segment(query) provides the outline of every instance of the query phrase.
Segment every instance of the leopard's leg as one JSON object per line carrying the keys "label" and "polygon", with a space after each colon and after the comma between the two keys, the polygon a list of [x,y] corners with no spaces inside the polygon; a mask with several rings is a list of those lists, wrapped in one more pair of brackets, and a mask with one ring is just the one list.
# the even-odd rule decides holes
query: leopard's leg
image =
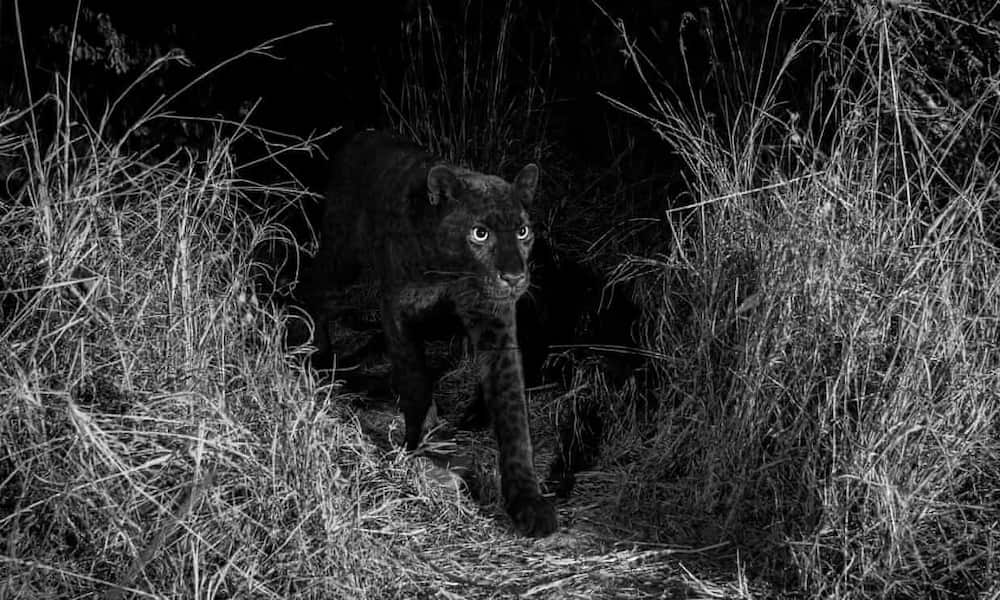
{"label": "leopard's leg", "polygon": [[528,536],[544,536],[553,532],[558,526],[557,514],[551,502],[542,496],[534,468],[520,353],[517,346],[513,304],[482,315],[468,315],[462,316],[477,352],[478,375],[485,403],[492,418],[499,449],[499,466],[501,477],[501,488],[507,511],[518,531]]}
{"label": "leopard's leg", "polygon": [[423,339],[419,337],[412,326],[408,325],[392,294],[383,294],[382,318],[388,352],[392,366],[392,382],[394,390],[399,396],[399,400],[405,423],[405,443],[407,450],[412,451],[418,447],[422,436],[423,423],[432,401],[432,382],[426,367]]}
{"label": "leopard's leg", "polygon": [[316,349],[310,360],[314,368],[325,370],[333,368],[333,354],[329,332],[331,324],[337,321],[342,310],[339,306],[344,290],[358,280],[362,267],[358,245],[358,238],[361,226],[360,220],[351,216],[344,208],[355,202],[353,195],[345,191],[329,190],[320,232],[320,245],[316,255],[304,263],[300,283],[296,292],[313,319],[315,325],[312,342]]}

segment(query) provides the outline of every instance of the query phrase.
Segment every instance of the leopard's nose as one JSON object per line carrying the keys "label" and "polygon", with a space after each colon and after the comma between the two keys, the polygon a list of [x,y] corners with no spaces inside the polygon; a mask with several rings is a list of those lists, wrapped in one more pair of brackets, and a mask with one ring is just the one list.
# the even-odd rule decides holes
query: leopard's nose
{"label": "leopard's nose", "polygon": [[524,283],[526,276],[524,273],[500,273],[500,279],[508,286],[513,289],[519,287]]}

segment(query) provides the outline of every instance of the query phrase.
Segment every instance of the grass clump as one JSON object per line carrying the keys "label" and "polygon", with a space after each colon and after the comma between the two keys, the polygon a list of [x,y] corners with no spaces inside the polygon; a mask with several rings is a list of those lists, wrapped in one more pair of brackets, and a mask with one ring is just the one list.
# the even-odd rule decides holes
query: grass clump
{"label": "grass clump", "polygon": [[408,58],[397,97],[383,89],[382,99],[389,120],[397,131],[443,157],[491,173],[519,169],[522,162],[529,162],[547,154],[548,113],[544,105],[549,99],[545,86],[551,67],[552,44],[521,56],[514,39],[528,28],[542,26],[539,21],[531,22],[529,7],[519,0],[505,0],[499,3],[463,2],[436,10],[432,2],[422,0],[414,3],[414,17],[403,24],[401,34],[401,53]]}
{"label": "grass clump", "polygon": [[[63,126],[46,146],[13,116],[4,121],[2,145],[24,169],[26,185],[0,202],[0,278],[4,283],[0,339],[0,558],[0,597],[65,597],[97,592],[109,597],[204,597],[251,595],[258,597],[359,597],[404,594],[416,584],[385,565],[395,553],[410,551],[389,541],[421,532],[421,545],[451,539],[446,523],[467,522],[474,514],[454,495],[433,486],[400,454],[377,453],[339,403],[334,388],[320,385],[284,347],[284,324],[290,317],[256,292],[273,272],[253,258],[266,245],[295,246],[274,219],[275,207],[286,207],[304,193],[294,185],[261,187],[236,176],[224,135],[205,156],[178,154],[151,165],[141,155],[123,154],[82,123]],[[49,107],[65,125],[68,106],[49,96],[35,110],[42,116]]]}
{"label": "grass clump", "polygon": [[[815,97],[812,114],[796,121],[777,103],[778,91],[806,43],[795,44],[777,71],[746,80],[759,82],[719,97],[726,125],[708,128],[705,110],[650,84],[652,109],[636,112],[660,133],[685,162],[695,202],[666,213],[675,242],[667,253],[627,256],[615,274],[634,285],[644,311],[643,344],[662,359],[654,362],[661,383],[656,416],[642,424],[615,429],[613,445],[637,448],[631,464],[606,464],[630,490],[618,501],[623,514],[645,512],[666,539],[736,542],[753,573],[811,597],[865,598],[970,597],[985,593],[997,578],[1000,398],[999,258],[993,224],[995,174],[983,160],[998,143],[986,121],[996,100],[986,91],[936,112],[919,86],[933,80],[921,43],[908,45],[919,31],[906,10],[880,10],[873,4],[852,14],[821,11],[812,25],[820,30],[828,17],[843,32],[820,49],[832,94]],[[637,70],[649,68],[642,55],[632,53]]]}

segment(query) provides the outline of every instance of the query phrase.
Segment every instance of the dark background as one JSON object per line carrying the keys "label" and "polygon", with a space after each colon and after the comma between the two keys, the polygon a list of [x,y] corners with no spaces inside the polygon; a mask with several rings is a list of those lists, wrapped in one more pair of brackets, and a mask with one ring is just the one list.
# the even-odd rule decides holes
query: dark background
{"label": "dark background", "polygon": [[[397,124],[383,100],[398,102],[406,89],[424,89],[434,105],[438,94],[460,95],[464,54],[495,56],[499,31],[507,24],[506,71],[500,96],[516,108],[508,120],[525,119],[525,130],[510,129],[513,139],[497,141],[487,120],[492,113],[475,107],[450,119],[479,131],[454,145],[483,147],[431,147],[479,170],[510,176],[529,159],[542,166],[541,192],[533,217],[538,238],[532,260],[539,307],[560,307],[540,315],[548,342],[628,345],[638,311],[622,294],[610,294],[616,304],[603,304],[606,275],[624,253],[665,253],[673,235],[663,210],[696,200],[688,189],[687,167],[650,123],[612,105],[602,94],[645,113],[655,114],[652,93],[679,104],[723,139],[739,139],[737,113],[760,103],[760,81],[772,82],[790,44],[805,33],[818,36],[838,14],[813,2],[607,0],[600,3],[560,0],[391,0],[260,3],[217,1],[192,2],[28,1],[0,0],[0,65],[9,105],[24,106],[47,92],[60,89],[68,71],[69,39],[77,16],[77,60],[73,62],[71,86],[81,117],[99,123],[111,101],[129,90],[108,120],[106,138],[114,141],[155,103],[224,61],[276,37],[321,24],[330,24],[274,43],[266,53],[241,57],[194,84],[167,107],[175,115],[240,121],[252,105],[250,124],[306,137],[341,128],[315,145],[315,151],[282,155],[285,170],[266,160],[239,175],[267,186],[294,176],[314,192],[321,192],[328,176],[328,158],[352,131],[367,127],[390,128]],[[157,118],[132,137],[129,149],[153,158],[206,154],[216,139],[218,124]],[[810,110],[819,61],[798,60],[779,93],[779,116]],[[626,239],[627,247],[594,249],[612,225],[633,221],[644,223],[642,231]],[[242,136],[229,150],[238,165],[274,151],[252,136]],[[289,212],[285,223],[307,244],[309,219],[316,223],[321,206],[314,198],[305,202],[305,214]],[[149,64],[179,48],[190,63],[173,62],[133,87]],[[40,111],[41,128],[60,122],[51,102]],[[437,34],[445,56],[420,64],[415,53],[434,55]],[[294,265],[281,250],[263,260],[285,266]],[[544,103],[518,104],[531,91],[542,91]],[[627,51],[640,53],[643,72],[639,74]],[[490,95],[477,88],[471,96],[484,104]],[[119,48],[126,64],[113,60],[112,47]],[[438,71],[443,63],[450,72],[446,83]],[[407,119],[422,121],[411,107]],[[26,69],[32,93],[24,89]]]}
{"label": "dark background", "polygon": [[[260,56],[243,57],[201,82],[171,106],[178,113],[239,119],[241,107],[262,99],[251,120],[260,126],[302,135],[344,125],[348,129],[388,125],[380,92],[396,99],[410,58],[401,39],[429,3],[415,0],[379,0],[356,2],[125,2],[86,0],[78,29],[82,37],[98,47],[106,40],[93,14],[105,14],[131,54],[152,58],[179,47],[193,64],[187,69],[176,63],[136,90],[120,114],[123,122],[143,110],[156,96],[176,89],[210,67],[265,40],[327,21],[332,25],[276,43],[271,52],[281,60]],[[617,160],[634,180],[676,181],[677,166],[649,126],[623,113],[596,95],[599,91],[642,109],[649,105],[649,92],[623,55],[624,44],[610,18],[620,19],[651,64],[654,84],[678,90],[680,98],[696,98],[711,112],[720,93],[757,68],[774,69],[784,47],[814,23],[815,8],[807,2],[787,3],[776,13],[774,2],[695,0],[673,2],[610,0],[597,4],[562,0],[512,1],[516,30],[510,32],[514,59],[524,64],[512,66],[509,92],[539,76],[550,98],[549,135],[566,167],[580,178]],[[76,2],[58,1],[20,1],[22,34],[35,97],[50,88],[55,73],[67,71],[66,37],[52,34],[58,27],[72,28]],[[94,116],[143,70],[138,63],[125,73],[116,73],[103,62],[78,61],[74,66],[73,88]],[[0,58],[11,104],[24,103],[22,65],[17,43],[14,0],[0,2]],[[435,16],[449,35],[462,37],[466,10],[486,30],[499,22],[506,3],[453,0],[431,2]],[[323,161],[302,160],[294,168],[303,181],[315,188],[324,180]],[[785,90],[786,101],[801,106],[809,101],[809,64],[799,76],[804,84]],[[172,131],[156,141],[165,144],[196,145],[189,129],[184,136]],[[429,74],[426,85],[434,87],[433,74]],[[738,53],[743,69],[733,62]]]}

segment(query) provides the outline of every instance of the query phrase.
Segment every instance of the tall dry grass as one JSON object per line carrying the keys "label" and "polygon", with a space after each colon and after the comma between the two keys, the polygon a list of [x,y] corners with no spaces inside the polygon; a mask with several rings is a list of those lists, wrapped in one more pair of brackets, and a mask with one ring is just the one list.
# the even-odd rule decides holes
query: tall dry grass
{"label": "tall dry grass", "polygon": [[[202,155],[182,151],[156,162],[86,121],[67,91],[46,95],[25,112],[0,117],[0,142],[9,187],[0,198],[0,581],[0,598],[126,597],[262,597],[345,598],[417,594],[413,577],[399,577],[398,537],[421,533],[420,548],[450,537],[448,524],[486,524],[452,493],[429,485],[419,466],[398,453],[375,452],[329,383],[322,385],[301,364],[302,349],[285,349],[284,330],[291,316],[268,300],[277,265],[261,263],[256,257],[277,247],[294,257],[297,244],[275,218],[283,210],[296,210],[305,190],[293,183],[262,185],[245,179],[232,160],[231,145],[238,137],[260,133],[245,125],[217,122],[216,144]],[[161,118],[174,118],[160,106],[126,129],[126,137]],[[281,144],[283,150],[303,149],[305,144]]]}
{"label": "tall dry grass", "polygon": [[[983,88],[971,102],[934,106],[925,92],[935,73],[908,41],[910,17],[947,19],[944,15],[866,3],[837,17],[820,53],[825,71],[811,114],[791,116],[776,100],[791,67],[808,45],[805,37],[776,62],[776,72],[736,62],[755,84],[720,94],[727,126],[713,128],[703,106],[649,78],[650,110],[627,109],[655,129],[685,161],[696,201],[666,214],[675,242],[663,254],[626,256],[615,275],[634,284],[644,310],[643,344],[655,355],[661,383],[655,419],[637,424],[627,406],[614,411],[604,467],[618,472],[625,492],[617,505],[622,514],[645,515],[663,539],[735,542],[752,573],[809,597],[866,598],[970,597],[997,592],[1000,500],[1000,260],[994,227],[996,172],[987,159],[997,142],[988,107],[996,105],[992,92]],[[646,57],[633,48],[630,57],[639,73],[651,73]]]}
{"label": "tall dry grass", "polygon": [[552,100],[545,84],[550,78],[554,40],[526,55],[521,54],[514,38],[544,24],[531,21],[531,8],[516,0],[505,0],[500,3],[465,1],[441,8],[447,14],[440,15],[433,3],[425,0],[415,3],[414,18],[403,23],[401,33],[402,54],[408,59],[397,96],[383,89],[382,99],[392,127],[400,133],[444,157],[486,172],[516,171],[524,162],[537,161],[549,151],[547,102]]}

